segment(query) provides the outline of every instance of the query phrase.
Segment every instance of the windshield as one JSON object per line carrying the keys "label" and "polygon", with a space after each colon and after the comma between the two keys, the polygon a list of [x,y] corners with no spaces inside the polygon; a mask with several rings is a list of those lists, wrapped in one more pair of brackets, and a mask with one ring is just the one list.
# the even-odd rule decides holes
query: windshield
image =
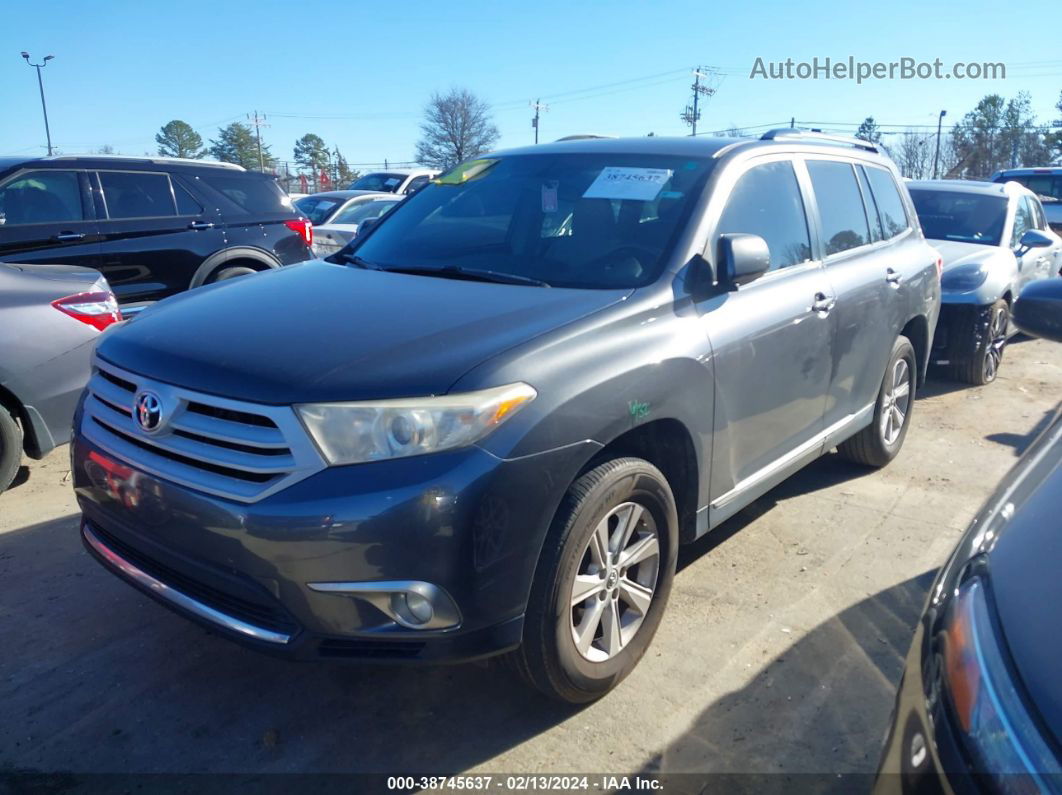
{"label": "windshield", "polygon": [[324,224],[346,200],[342,198],[311,195],[294,200],[295,206],[315,225]]}
{"label": "windshield", "polygon": [[371,200],[349,206],[336,215],[331,221],[332,224],[357,224],[366,219],[379,217],[400,202],[391,200]]}
{"label": "windshield", "polygon": [[520,155],[466,162],[405,201],[404,206],[370,234],[356,252],[358,256],[383,268],[464,269],[506,274],[558,286],[592,288],[624,288],[649,284],[658,277],[704,183],[712,161],[679,156],[589,153],[583,154]]}
{"label": "windshield", "polygon": [[912,189],[910,192],[925,234],[927,238],[999,246],[1002,237],[1007,208],[1006,197],[985,195],[969,192]]}
{"label": "windshield", "polygon": [[378,172],[364,175],[351,184],[350,190],[363,190],[395,193],[405,180],[407,175],[394,173]]}

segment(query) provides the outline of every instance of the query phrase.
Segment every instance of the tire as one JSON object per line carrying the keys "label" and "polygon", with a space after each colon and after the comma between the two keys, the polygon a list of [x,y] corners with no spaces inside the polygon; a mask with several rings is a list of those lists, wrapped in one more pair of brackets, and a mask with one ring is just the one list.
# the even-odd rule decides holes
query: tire
{"label": "tire", "polygon": [[843,456],[856,463],[877,468],[883,467],[892,461],[900,451],[908,429],[915,400],[917,377],[917,363],[913,347],[908,339],[901,335],[896,339],[879,391],[871,424],[838,446],[838,450]]}
{"label": "tire", "polygon": [[984,327],[984,312],[971,313],[955,324],[952,333],[959,339],[977,341],[972,354],[957,361],[952,367],[952,374],[955,379],[969,384],[981,386],[989,384],[996,379],[1007,341],[1007,333],[1009,329],[1010,308],[1005,300],[1000,299],[987,308],[987,328]]}
{"label": "tire", "polygon": [[242,276],[249,275],[259,272],[258,270],[250,266],[238,265],[232,266],[223,266],[212,272],[204,284],[211,284],[224,281]]}
{"label": "tire", "polygon": [[[571,485],[551,526],[539,560],[525,617],[522,646],[508,655],[508,662],[528,683],[554,699],[576,704],[590,702],[606,694],[633,670],[651,642],[663,614],[675,572],[678,540],[678,520],[674,495],[660,470],[639,458],[620,458],[605,462],[584,474]],[[605,567],[599,566],[600,542],[607,538],[612,546]],[[636,561],[623,566],[617,549]],[[576,576],[585,598],[575,596]],[[628,542],[616,546],[625,529]],[[576,642],[576,631],[583,640],[581,651]],[[635,516],[634,530],[627,529]]]}
{"label": "tire", "polygon": [[4,492],[14,479],[20,464],[22,453],[22,432],[14,418],[4,407],[0,405],[0,493]]}

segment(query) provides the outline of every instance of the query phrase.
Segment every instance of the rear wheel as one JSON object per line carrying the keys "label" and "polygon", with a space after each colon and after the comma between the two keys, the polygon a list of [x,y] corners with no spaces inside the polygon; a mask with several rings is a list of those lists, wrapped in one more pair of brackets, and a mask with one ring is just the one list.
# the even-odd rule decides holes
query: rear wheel
{"label": "rear wheel", "polygon": [[972,314],[962,322],[956,325],[954,332],[962,339],[973,340],[973,354],[957,362],[953,367],[953,374],[956,379],[974,385],[985,385],[995,380],[999,370],[1008,338],[1010,309],[1006,301],[1001,298],[988,308],[987,323],[982,312]]}
{"label": "rear wheel", "polygon": [[22,431],[14,418],[4,407],[0,406],[0,492],[4,491],[12,482],[17,472],[21,460],[22,448]]}
{"label": "rear wheel", "polygon": [[219,282],[259,272],[257,269],[249,265],[231,265],[220,267],[211,273],[205,283],[208,284]]}
{"label": "rear wheel", "polygon": [[854,436],[839,445],[837,450],[850,460],[867,466],[883,467],[895,458],[902,446],[909,424],[915,396],[917,368],[913,346],[907,338],[901,335],[895,341],[888,365],[879,390],[872,423]]}
{"label": "rear wheel", "polygon": [[510,655],[510,662],[528,682],[551,697],[572,703],[585,703],[600,697],[617,685],[637,664],[656,632],[667,600],[675,570],[677,550],[677,512],[671,489],[659,469],[638,458],[621,458],[606,462],[586,473],[571,486],[549,532],[539,563],[525,619],[523,645]]}

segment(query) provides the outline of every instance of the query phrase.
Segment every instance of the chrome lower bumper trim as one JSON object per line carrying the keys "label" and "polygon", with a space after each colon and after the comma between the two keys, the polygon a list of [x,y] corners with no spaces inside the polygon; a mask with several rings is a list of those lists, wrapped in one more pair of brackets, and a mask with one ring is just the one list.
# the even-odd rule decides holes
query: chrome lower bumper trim
{"label": "chrome lower bumper trim", "polygon": [[201,618],[219,626],[257,640],[277,644],[287,644],[292,636],[253,625],[219,611],[171,587],[142,570],[105,545],[86,524],[82,529],[83,535],[90,546],[111,566],[130,580],[150,590],[162,599],[194,614]]}

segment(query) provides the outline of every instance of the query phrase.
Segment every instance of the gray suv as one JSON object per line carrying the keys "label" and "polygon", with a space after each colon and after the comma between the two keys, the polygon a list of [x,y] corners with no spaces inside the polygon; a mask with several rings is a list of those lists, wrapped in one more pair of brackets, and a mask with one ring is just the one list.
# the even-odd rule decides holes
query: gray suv
{"label": "gray suv", "polygon": [[758,140],[645,138],[562,142],[483,156],[442,175],[329,260],[210,286],[151,308],[104,339],[76,422],[73,469],[85,545],[104,566],[169,607],[255,649],[302,659],[456,661],[505,654],[529,682],[559,699],[585,703],[611,690],[637,663],[657,630],[675,572],[677,547],[709,532],[795,471],[835,447],[858,464],[881,467],[897,456],[910,424],[916,387],[923,380],[940,303],[940,258],[923,237],[908,195],[892,163],[865,142],[778,131]]}

